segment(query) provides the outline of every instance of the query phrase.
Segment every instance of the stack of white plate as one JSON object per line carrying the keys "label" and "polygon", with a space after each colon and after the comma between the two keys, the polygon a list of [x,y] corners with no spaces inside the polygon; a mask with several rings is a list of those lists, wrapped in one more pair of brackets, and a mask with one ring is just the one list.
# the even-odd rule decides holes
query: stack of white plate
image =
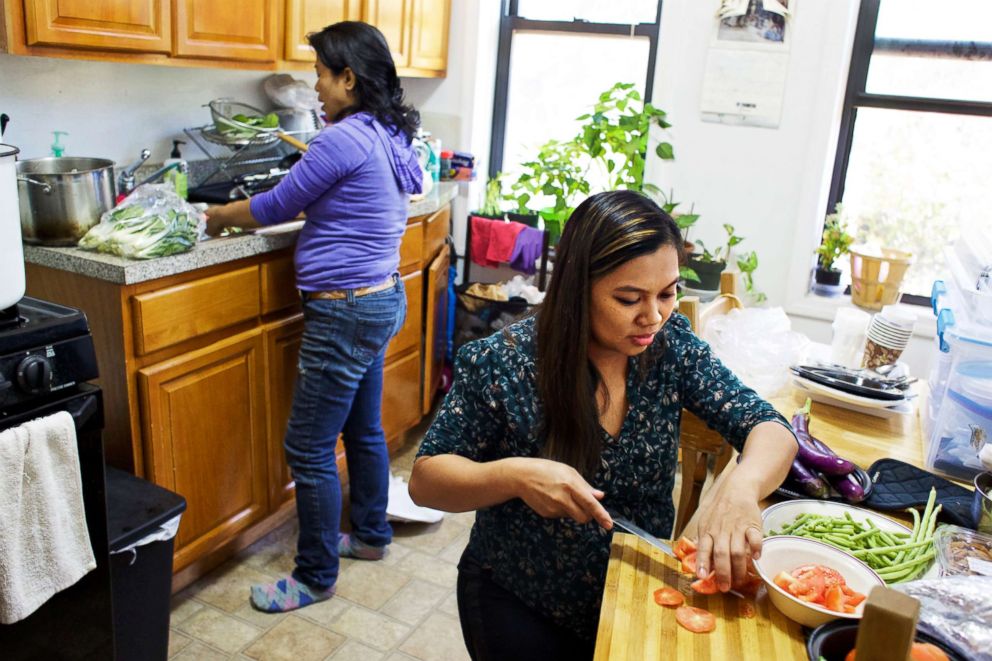
{"label": "stack of white plate", "polygon": [[[881,418],[891,418],[896,416],[909,414],[913,412],[912,395],[894,400],[884,399],[878,399],[852,394],[793,374],[793,383],[800,390],[804,392],[815,402],[819,402]],[[905,366],[902,362],[898,366]]]}

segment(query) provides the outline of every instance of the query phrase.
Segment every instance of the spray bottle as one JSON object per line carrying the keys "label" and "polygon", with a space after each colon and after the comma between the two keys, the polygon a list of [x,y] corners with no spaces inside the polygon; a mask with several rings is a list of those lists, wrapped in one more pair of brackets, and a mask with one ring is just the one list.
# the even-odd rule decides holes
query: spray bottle
{"label": "spray bottle", "polygon": [[188,163],[182,158],[179,146],[187,144],[183,140],[173,140],[173,147],[169,158],[165,160],[163,165],[168,166],[176,163],[176,167],[166,173],[165,177],[165,181],[171,181],[180,197],[186,200],[188,189]]}

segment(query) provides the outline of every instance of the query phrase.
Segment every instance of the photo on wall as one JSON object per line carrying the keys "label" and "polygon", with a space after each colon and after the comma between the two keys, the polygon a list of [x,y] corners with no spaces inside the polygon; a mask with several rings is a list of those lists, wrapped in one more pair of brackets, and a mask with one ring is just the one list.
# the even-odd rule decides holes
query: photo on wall
{"label": "photo on wall", "polygon": [[717,31],[717,41],[770,45],[785,45],[787,32],[787,19],[791,0],[724,0],[718,13],[720,19]]}

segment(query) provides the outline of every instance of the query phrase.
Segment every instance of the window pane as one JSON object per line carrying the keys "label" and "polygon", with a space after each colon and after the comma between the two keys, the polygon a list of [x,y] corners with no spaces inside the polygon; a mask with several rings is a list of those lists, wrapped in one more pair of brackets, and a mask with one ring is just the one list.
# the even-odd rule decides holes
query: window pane
{"label": "window pane", "polygon": [[657,16],[658,0],[612,0],[608,3],[601,0],[519,0],[518,14],[522,17],[538,20],[570,21],[579,19],[591,22],[621,24],[655,23]]}
{"label": "window pane", "polygon": [[992,60],[965,60],[953,58],[938,58],[930,56],[912,56],[876,52],[871,58],[866,88],[869,93],[933,98],[992,102]]}
{"label": "window pane", "polygon": [[645,38],[521,31],[514,33],[511,51],[503,168],[508,173],[518,172],[518,164],[536,157],[539,147],[550,139],[566,140],[575,136],[580,123],[575,118],[588,111],[596,102],[600,94],[619,82],[631,82],[643,94],[647,74],[649,41]]}
{"label": "window pane", "polygon": [[992,151],[992,118],[860,108],[858,112],[850,160],[846,177],[843,205],[849,231],[855,232],[857,242],[905,250],[914,254],[914,262],[905,276],[903,293],[929,296],[933,280],[946,275],[943,249],[955,241],[963,222],[988,218],[989,156]]}
{"label": "window pane", "polygon": [[947,41],[969,41],[986,42],[990,40],[990,25],[992,21],[992,4],[986,0],[942,0],[938,3],[931,0],[883,0],[880,7],[875,34],[876,38],[886,38]]}

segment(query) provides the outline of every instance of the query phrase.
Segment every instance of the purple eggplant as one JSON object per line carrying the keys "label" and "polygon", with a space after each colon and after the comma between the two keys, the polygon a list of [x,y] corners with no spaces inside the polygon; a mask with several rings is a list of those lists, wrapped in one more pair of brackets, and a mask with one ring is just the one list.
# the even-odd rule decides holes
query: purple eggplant
{"label": "purple eggplant", "polygon": [[853,473],[841,476],[827,476],[827,479],[835,490],[848,501],[852,503],[859,503],[865,499],[865,493],[863,488]]}
{"label": "purple eggplant", "polygon": [[829,476],[840,476],[850,474],[856,466],[853,462],[839,457],[831,451],[824,452],[816,443],[816,439],[811,436],[808,429],[809,413],[811,401],[807,400],[806,406],[796,411],[792,419],[792,426],[798,440],[799,449],[797,457],[807,468],[824,473]]}
{"label": "purple eggplant", "polygon": [[790,469],[789,476],[794,482],[798,484],[807,495],[816,498],[826,498],[829,492],[828,486],[815,472],[811,471],[797,459],[794,460]]}

